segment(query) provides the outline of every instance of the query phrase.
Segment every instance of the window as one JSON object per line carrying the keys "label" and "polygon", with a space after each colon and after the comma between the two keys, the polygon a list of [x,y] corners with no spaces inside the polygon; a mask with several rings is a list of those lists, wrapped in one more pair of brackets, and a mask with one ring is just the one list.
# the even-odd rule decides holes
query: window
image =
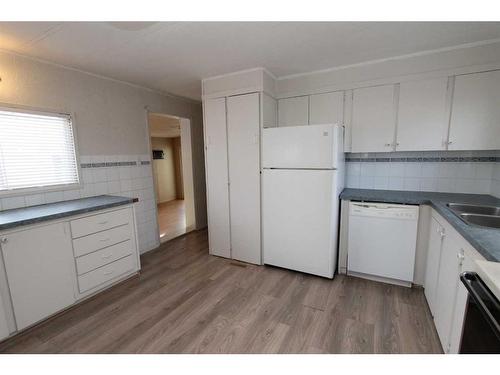
{"label": "window", "polygon": [[46,189],[71,185],[79,184],[78,168],[77,164],[72,124],[70,116],[59,114],[52,114],[4,108],[0,107],[0,194],[5,194],[19,189],[42,188]]}

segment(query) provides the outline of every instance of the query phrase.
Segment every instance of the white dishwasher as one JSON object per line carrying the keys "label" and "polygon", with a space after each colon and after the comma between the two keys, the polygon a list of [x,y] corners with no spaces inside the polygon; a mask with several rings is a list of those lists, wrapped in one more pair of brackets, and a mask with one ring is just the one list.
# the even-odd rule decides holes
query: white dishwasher
{"label": "white dishwasher", "polygon": [[410,286],[413,281],[419,206],[380,203],[360,202],[350,202],[349,209],[347,268],[347,273],[353,275],[403,285]]}

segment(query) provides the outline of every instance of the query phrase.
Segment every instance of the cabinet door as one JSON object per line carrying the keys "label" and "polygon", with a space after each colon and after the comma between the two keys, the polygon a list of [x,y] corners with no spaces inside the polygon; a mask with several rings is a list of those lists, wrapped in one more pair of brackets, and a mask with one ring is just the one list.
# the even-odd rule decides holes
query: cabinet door
{"label": "cabinet door", "polygon": [[343,123],[344,92],[342,91],[329,93],[319,94],[310,96],[310,107],[309,124],[311,125],[320,124]]}
{"label": "cabinet door", "polygon": [[262,96],[262,109],[263,127],[266,128],[275,127],[278,125],[277,120],[278,115],[277,112],[277,101],[270,96],[264,93]]}
{"label": "cabinet door", "polygon": [[71,240],[66,223],[58,223],[13,233],[5,235],[6,242],[2,245],[2,249],[13,307],[18,330],[25,328],[61,310],[75,302],[74,292],[76,283]]}
{"label": "cabinet door", "polygon": [[436,293],[435,303],[436,311],[434,315],[434,319],[436,327],[444,352],[448,353],[450,348],[449,344],[455,303],[458,287],[461,263],[457,256],[461,248],[461,243],[459,235],[453,230],[448,230],[443,240]]}
{"label": "cabinet door", "polygon": [[309,96],[302,96],[301,97],[297,97],[281,99],[278,100],[278,126],[287,126],[308,125],[309,121]]}
{"label": "cabinet door", "polygon": [[448,130],[447,113],[447,97],[448,77],[434,79],[400,83],[398,114],[397,137],[397,151],[413,151],[442,150],[446,148],[447,134]]}
{"label": "cabinet door", "polygon": [[457,76],[455,80],[450,128],[449,150],[477,150],[500,149],[500,71],[489,72],[472,74]]}
{"label": "cabinet door", "polygon": [[394,86],[390,85],[372,87],[353,90],[353,98],[351,144],[351,152],[388,152],[393,150],[393,146],[395,133]]}
{"label": "cabinet door", "polygon": [[1,294],[0,297],[0,340],[1,340],[9,335],[9,332],[5,310],[5,305],[3,302]]}
{"label": "cabinet door", "polygon": [[205,147],[207,198],[208,233],[209,235],[209,248],[210,254],[231,258],[230,241],[229,204],[228,175],[227,141],[226,122],[226,98],[218,98],[204,101],[204,109]]}
{"label": "cabinet door", "polygon": [[234,259],[257,264],[261,264],[260,237],[260,173],[259,140],[260,125],[259,116],[259,93],[229,97],[227,101],[229,170],[230,192],[231,252]]}
{"label": "cabinet door", "polygon": [[431,311],[432,315],[435,315],[436,309],[436,304],[435,302],[440,259],[442,247],[442,240],[444,233],[444,229],[434,217],[431,217],[430,231],[429,236],[429,243],[427,255],[426,271],[424,285],[424,293]]}
{"label": "cabinet door", "polygon": [[[468,291],[460,280],[458,283],[458,287],[454,309],[449,345],[449,354],[458,354],[459,351],[463,325],[468,295]],[[474,260],[477,259],[482,259],[479,257],[475,258],[471,253],[475,253],[475,251],[468,251],[469,247],[468,245],[464,245],[466,251],[461,248],[458,253],[463,257],[460,273],[468,271],[468,272],[476,270]]]}

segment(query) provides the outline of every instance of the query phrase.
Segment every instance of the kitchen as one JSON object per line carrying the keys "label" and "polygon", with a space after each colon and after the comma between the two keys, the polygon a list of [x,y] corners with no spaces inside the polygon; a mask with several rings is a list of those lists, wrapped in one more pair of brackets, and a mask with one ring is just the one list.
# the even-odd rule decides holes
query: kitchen
{"label": "kitchen", "polygon": [[[417,354],[500,353],[500,41],[499,23],[216,23],[190,22],[171,25],[167,22],[139,23],[1,23],[0,34],[20,42],[0,51],[0,353],[218,353]],[[161,244],[147,118],[154,112],[185,120],[191,136],[189,159],[192,184],[184,189],[193,201],[194,230]],[[159,87],[158,78],[169,65],[144,69],[157,75],[133,75],[127,68],[148,63],[131,49],[147,42],[154,47],[171,37],[172,28],[194,47],[201,39],[206,49],[217,48],[214,37],[234,33],[229,45],[235,55],[218,68],[219,60],[193,61],[193,70],[204,68],[201,82],[192,77],[168,76]],[[264,52],[272,56],[277,42],[283,43],[278,67],[271,57],[251,62],[251,68],[238,69],[246,51],[237,47],[249,32],[270,37],[274,43],[259,39]],[[96,62],[79,65],[80,51],[69,47],[78,39],[93,40],[97,34],[103,40],[86,48]],[[357,39],[357,49],[339,42],[355,32],[371,39]],[[355,55],[349,64],[331,44]],[[151,47],[151,61],[167,57]],[[329,65],[312,63],[314,54],[320,55]],[[393,50],[381,59],[378,52],[390,46]],[[109,65],[122,75],[105,74]],[[301,52],[287,38],[304,44]],[[387,33],[404,35],[387,42]],[[304,68],[287,68],[293,59]],[[172,72],[179,68],[176,61],[170,61]]]}

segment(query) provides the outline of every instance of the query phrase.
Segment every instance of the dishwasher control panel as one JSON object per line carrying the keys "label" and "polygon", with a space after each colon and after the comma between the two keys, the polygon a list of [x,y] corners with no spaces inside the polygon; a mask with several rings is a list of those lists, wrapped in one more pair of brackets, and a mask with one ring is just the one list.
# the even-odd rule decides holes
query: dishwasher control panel
{"label": "dishwasher control panel", "polygon": [[381,203],[361,202],[355,202],[351,201],[350,204],[349,212],[351,216],[365,216],[385,218],[392,218],[402,220],[418,220],[419,206]]}

